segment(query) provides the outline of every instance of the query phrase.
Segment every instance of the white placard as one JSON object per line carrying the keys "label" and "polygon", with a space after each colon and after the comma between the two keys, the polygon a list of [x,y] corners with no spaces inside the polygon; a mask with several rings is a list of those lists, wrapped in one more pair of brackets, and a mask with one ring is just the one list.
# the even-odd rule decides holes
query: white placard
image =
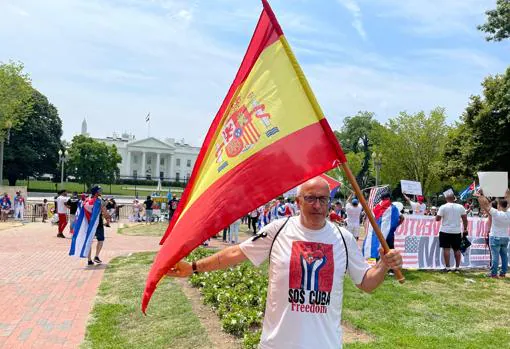
{"label": "white placard", "polygon": [[444,197],[450,196],[454,196],[455,194],[453,190],[451,189],[449,189],[443,193]]}
{"label": "white placard", "polygon": [[504,197],[508,186],[508,172],[478,172],[480,186],[485,196],[496,197]]}
{"label": "white placard", "polygon": [[422,195],[422,190],[421,183],[419,182],[407,180],[401,180],[401,188],[402,192],[406,194],[417,195]]}

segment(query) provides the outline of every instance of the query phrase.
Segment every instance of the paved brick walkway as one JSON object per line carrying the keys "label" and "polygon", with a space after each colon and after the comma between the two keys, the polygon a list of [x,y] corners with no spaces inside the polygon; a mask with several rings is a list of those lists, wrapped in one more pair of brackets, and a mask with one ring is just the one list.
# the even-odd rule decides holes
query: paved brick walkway
{"label": "paved brick walkway", "polygon": [[[24,226],[0,230],[0,348],[77,348],[83,340],[87,321],[99,285],[103,275],[105,266],[86,267],[86,260],[81,260],[67,256],[71,240],[56,238],[56,226],[52,226],[48,223],[31,223]],[[116,233],[116,224],[111,228],[106,228],[106,240],[101,256],[105,264],[115,256],[139,251],[158,250],[159,237],[125,236]]]}

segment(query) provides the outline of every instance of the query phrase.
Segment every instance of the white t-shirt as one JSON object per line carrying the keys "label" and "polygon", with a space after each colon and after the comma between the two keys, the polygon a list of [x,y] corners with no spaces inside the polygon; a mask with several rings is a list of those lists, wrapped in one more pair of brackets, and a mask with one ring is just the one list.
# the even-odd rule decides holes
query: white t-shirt
{"label": "white t-shirt", "polygon": [[65,205],[69,198],[65,196],[60,196],[56,198],[57,204],[57,213],[60,214],[66,214],[67,212],[67,208]]}
{"label": "white t-shirt", "polygon": [[442,217],[441,222],[440,232],[456,234],[460,234],[462,229],[461,226],[461,216],[466,214],[466,210],[462,205],[455,203],[446,203],[439,208],[437,215]]}
{"label": "white t-shirt", "polygon": [[510,211],[500,211],[491,207],[490,214],[492,217],[492,223],[489,236],[502,237],[509,237],[510,219]]}
{"label": "white t-shirt", "polygon": [[362,208],[360,204],[356,206],[354,206],[349,203],[347,203],[346,208],[347,221],[348,225],[353,226],[359,226],[360,224],[360,217],[362,210]]}
{"label": "white t-shirt", "polygon": [[410,204],[412,208],[414,216],[415,215],[425,215],[426,205],[425,203],[420,203],[412,201],[410,201]]}
{"label": "white t-shirt", "polygon": [[[259,349],[275,349],[342,348],[341,313],[342,309],[343,285],[346,263],[345,247],[338,230],[330,221],[320,230],[310,230],[301,225],[299,217],[291,217],[278,235],[273,245],[270,261],[268,290],[263,329]],[[279,220],[264,227],[257,237],[244,241],[239,247],[253,264],[257,266],[267,259],[274,237],[279,229],[286,220]],[[348,250],[348,273],[356,285],[361,283],[369,266],[364,259],[351,233],[341,227]]]}

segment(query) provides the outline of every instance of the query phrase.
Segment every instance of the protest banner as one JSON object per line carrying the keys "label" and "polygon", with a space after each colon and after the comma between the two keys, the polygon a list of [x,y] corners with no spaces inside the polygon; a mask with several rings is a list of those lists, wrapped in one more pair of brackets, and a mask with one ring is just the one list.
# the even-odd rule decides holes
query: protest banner
{"label": "protest banner", "polygon": [[[420,269],[440,269],[444,268],[443,254],[439,246],[439,229],[442,222],[436,221],[434,216],[416,216],[406,215],[404,221],[397,229],[395,233],[395,249],[399,250],[402,254],[404,263],[403,268]],[[468,238],[472,244],[471,246],[462,257],[461,268],[488,268],[490,263],[490,256],[489,247],[486,245],[485,238],[488,227],[488,219],[476,217],[468,217]],[[451,252],[451,258],[450,265],[454,265],[454,256]]]}

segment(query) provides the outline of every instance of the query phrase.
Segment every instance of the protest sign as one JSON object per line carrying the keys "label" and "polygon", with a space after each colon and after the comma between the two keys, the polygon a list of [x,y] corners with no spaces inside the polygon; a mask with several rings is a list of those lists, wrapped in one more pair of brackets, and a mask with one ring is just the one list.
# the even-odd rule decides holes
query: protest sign
{"label": "protest sign", "polygon": [[485,196],[494,197],[504,197],[508,186],[508,172],[478,172],[480,187],[482,189]]}
{"label": "protest sign", "polygon": [[422,195],[422,189],[421,184],[420,182],[405,180],[401,180],[401,187],[402,193],[413,195]]}

